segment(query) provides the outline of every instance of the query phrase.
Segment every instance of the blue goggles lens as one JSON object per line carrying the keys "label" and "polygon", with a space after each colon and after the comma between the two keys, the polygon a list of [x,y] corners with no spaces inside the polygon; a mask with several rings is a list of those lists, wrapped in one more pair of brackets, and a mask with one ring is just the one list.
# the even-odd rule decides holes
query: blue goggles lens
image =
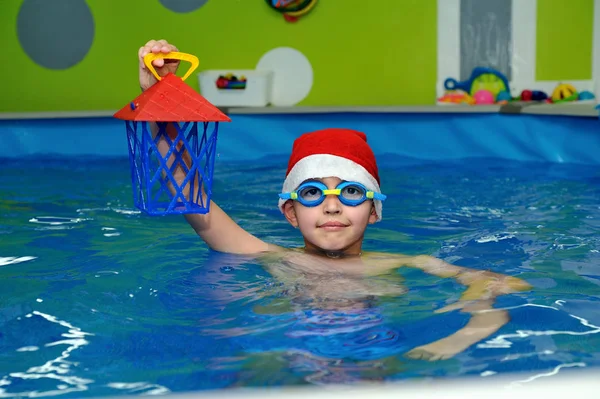
{"label": "blue goggles lens", "polygon": [[279,194],[280,199],[290,199],[295,200],[308,207],[313,207],[322,203],[325,199],[325,195],[337,195],[341,203],[348,206],[358,206],[367,200],[374,199],[383,201],[387,198],[385,195],[368,190],[364,185],[356,182],[342,182],[334,189],[328,189],[326,185],[320,182],[308,182],[301,185],[293,192]]}

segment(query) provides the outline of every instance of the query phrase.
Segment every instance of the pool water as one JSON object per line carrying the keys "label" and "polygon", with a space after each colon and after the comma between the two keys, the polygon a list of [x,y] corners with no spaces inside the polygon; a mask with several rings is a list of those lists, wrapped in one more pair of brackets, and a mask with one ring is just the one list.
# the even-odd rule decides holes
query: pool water
{"label": "pool water", "polygon": [[[181,216],[150,217],[133,208],[128,159],[23,159],[0,162],[0,397],[35,396],[90,397],[94,396],[154,394],[222,388],[389,381],[468,376],[490,378],[510,372],[523,372],[521,382],[600,365],[600,174],[595,166],[530,163],[487,159],[429,162],[386,156],[379,160],[384,193],[389,197],[384,206],[383,221],[369,228],[363,250],[434,255],[457,265],[518,276],[535,287],[531,291],[499,297],[495,307],[507,309],[511,319],[501,330],[450,359],[434,362],[406,358],[409,349],[448,336],[466,323],[467,317],[459,312],[433,314],[434,307],[457,300],[464,288],[452,280],[435,278],[415,269],[399,268],[396,274],[405,290],[397,295],[371,298],[371,303],[361,310],[311,308],[310,303],[290,305],[287,288],[253,259],[210,252]],[[285,170],[285,157],[272,157],[259,162],[235,163],[217,162],[214,200],[244,227],[264,240],[287,246],[303,245],[299,232],[289,226],[277,208],[277,196]]]}

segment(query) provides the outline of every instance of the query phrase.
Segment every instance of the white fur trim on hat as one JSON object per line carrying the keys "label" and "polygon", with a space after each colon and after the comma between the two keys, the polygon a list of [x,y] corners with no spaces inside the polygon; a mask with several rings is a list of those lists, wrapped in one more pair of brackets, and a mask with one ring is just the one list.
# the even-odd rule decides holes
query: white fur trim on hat
{"label": "white fur trim on hat", "polygon": [[[290,192],[296,189],[304,180],[331,177],[337,177],[342,180],[358,182],[362,184],[368,189],[377,193],[381,193],[379,185],[374,177],[362,166],[355,162],[343,157],[327,154],[314,154],[306,157],[297,162],[291,170],[285,180],[283,184],[282,192]],[[374,200],[377,217],[377,221],[380,221],[382,217],[382,204],[380,200]],[[283,206],[286,200],[279,198],[279,208],[283,213]]]}

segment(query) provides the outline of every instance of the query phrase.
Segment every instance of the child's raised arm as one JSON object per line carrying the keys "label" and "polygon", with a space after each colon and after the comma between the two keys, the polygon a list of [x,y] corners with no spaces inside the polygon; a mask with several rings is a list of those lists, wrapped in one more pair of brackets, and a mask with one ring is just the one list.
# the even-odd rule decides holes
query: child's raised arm
{"label": "child's raised arm", "polygon": [[[218,205],[211,201],[209,214],[186,214],[185,218],[195,231],[206,243],[212,249],[216,251],[237,254],[254,254],[279,249],[279,247],[266,243],[244,230],[223,211]],[[151,40],[139,49],[138,53],[139,63],[139,82],[142,90],[146,90],[158,81],[146,67],[143,60],[145,55],[151,52],[158,53],[166,53],[178,51],[176,47],[165,40]],[[153,61],[153,65],[159,76],[164,76],[169,73],[176,73],[180,61],[159,58]],[[157,146],[162,156],[167,154],[169,146],[165,139],[161,138]],[[181,184],[185,177],[185,173],[179,166],[173,174],[176,181]],[[175,127],[171,125],[166,128],[169,135],[173,140],[177,134]],[[166,161],[169,166],[173,163],[174,157]],[[207,199],[202,187],[203,200]],[[184,159],[189,160],[189,155],[186,159],[184,152]]]}

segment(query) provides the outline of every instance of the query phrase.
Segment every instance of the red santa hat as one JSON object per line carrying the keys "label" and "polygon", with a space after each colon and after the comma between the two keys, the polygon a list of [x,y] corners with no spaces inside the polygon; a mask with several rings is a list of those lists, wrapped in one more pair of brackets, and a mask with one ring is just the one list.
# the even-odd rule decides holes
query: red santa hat
{"label": "red santa hat", "polygon": [[[367,138],[364,133],[350,129],[330,128],[304,134],[295,140],[289,161],[282,192],[292,192],[305,180],[314,178],[337,177],[342,180],[359,182],[368,189],[381,194],[377,163],[373,151],[367,143]],[[378,222],[382,217],[382,204],[380,200],[374,200]],[[283,206],[286,200],[279,199],[279,208],[283,213]]]}

